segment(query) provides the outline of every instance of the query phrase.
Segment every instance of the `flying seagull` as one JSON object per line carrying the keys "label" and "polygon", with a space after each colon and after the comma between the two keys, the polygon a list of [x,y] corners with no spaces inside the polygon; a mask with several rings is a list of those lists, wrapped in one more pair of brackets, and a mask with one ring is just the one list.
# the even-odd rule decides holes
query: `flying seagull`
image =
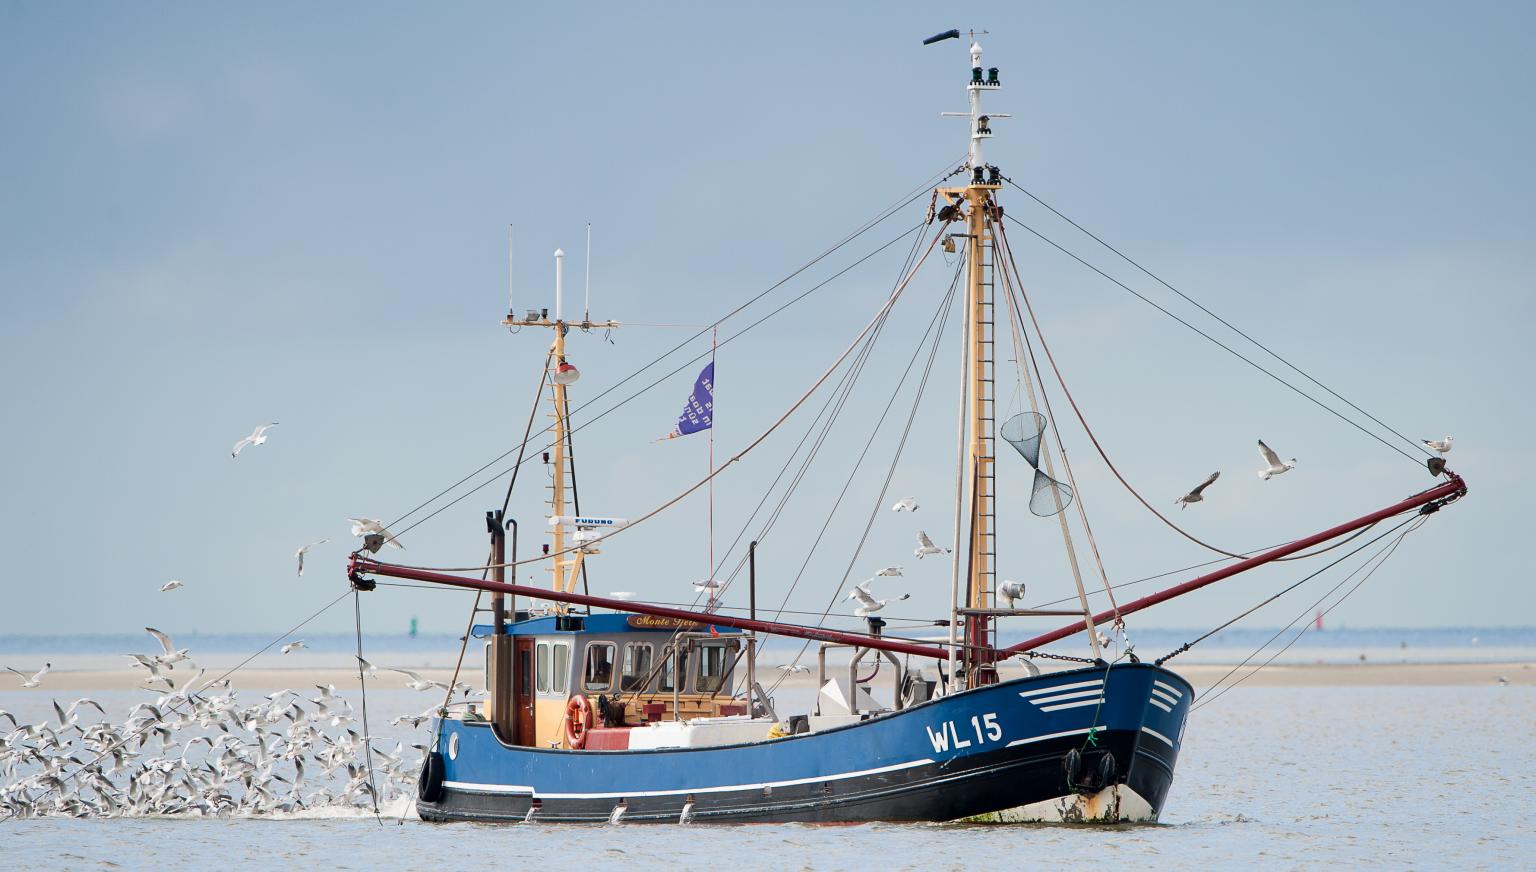
{"label": "flying seagull", "polygon": [[1025,583],[1009,580],[1005,580],[999,585],[998,594],[1007,601],[1007,608],[1014,609],[1016,600],[1023,597],[1025,589]]}
{"label": "flying seagull", "polygon": [[917,535],[918,545],[914,552],[915,556],[920,559],[927,555],[933,555],[950,553],[951,549],[937,547],[925,531],[919,531]]}
{"label": "flying seagull", "polygon": [[239,440],[233,447],[231,456],[236,458],[244,448],[250,445],[263,445],[267,439],[266,432],[270,427],[277,426],[277,422],[271,422],[257,427],[250,435]]}
{"label": "flying seagull", "polygon": [[183,587],[184,586],[183,582],[176,580],[169,581],[160,588],[161,592],[166,592]]}
{"label": "flying seagull", "polygon": [[1281,461],[1278,455],[1260,439],[1258,445],[1262,457],[1266,464],[1266,468],[1258,471],[1258,475],[1262,480],[1267,480],[1276,475],[1282,474],[1295,467],[1297,461],[1293,458],[1286,461]]}
{"label": "flying seagull", "polygon": [[168,635],[154,628],[146,627],[145,630],[159,642],[164,650],[164,655],[155,657],[156,661],[164,665],[169,665],[188,660],[188,649],[176,649]]}
{"label": "flying seagull", "polygon": [[906,497],[896,502],[891,508],[892,511],[899,512],[914,512],[918,510],[919,506],[917,500],[913,497]]}
{"label": "flying seagull", "polygon": [[809,666],[796,663],[790,664],[779,664],[776,668],[784,671],[789,674],[803,673],[807,673],[811,670]]}
{"label": "flying seagull", "polygon": [[1447,436],[1442,440],[1421,440],[1422,444],[1426,447],[1441,454],[1447,454],[1452,448],[1453,437]]}
{"label": "flying seagull", "polygon": [[382,537],[383,543],[399,549],[404,550],[404,546],[399,543],[392,534],[383,527],[381,522],[375,519],[361,518],[349,518],[353,525],[351,532],[353,536],[366,536],[370,534],[376,534]]}
{"label": "flying seagull", "polygon": [[297,560],[297,574],[302,577],[304,569],[304,555],[312,548],[330,541],[327,537],[323,539],[307,544],[299,548],[295,553]]}
{"label": "flying seagull", "polygon": [[859,604],[854,613],[860,617],[866,617],[882,609],[891,601],[901,601],[909,598],[911,594],[904,594],[891,600],[887,599],[876,600],[873,596],[870,587],[874,580],[870,578],[856,586],[849,592],[848,600],[856,600]]}
{"label": "flying seagull", "polygon": [[1202,492],[1210,485],[1216,481],[1220,474],[1219,471],[1212,473],[1206,480],[1176,501],[1181,510],[1190,504],[1203,501],[1203,497]]}
{"label": "flying seagull", "polygon": [[363,657],[354,654],[360,668],[367,676],[377,678],[376,667]]}
{"label": "flying seagull", "polygon": [[903,567],[898,565],[883,567],[875,573],[877,577],[890,576],[895,577],[899,577],[903,575]]}
{"label": "flying seagull", "polygon": [[718,595],[724,588],[724,583],[715,579],[700,580],[692,583],[696,592],[703,593],[707,593],[713,596]]}
{"label": "flying seagull", "polygon": [[432,689],[447,690],[448,686],[441,682],[425,679],[416,672],[391,667],[391,671],[407,676],[407,685],[410,689],[419,691]]}
{"label": "flying seagull", "polygon": [[31,688],[39,686],[43,678],[51,670],[51,663],[45,663],[45,666],[39,671],[30,677],[20,671],[10,667],[6,667],[7,670],[23,678],[24,682],[21,686],[25,688]]}
{"label": "flying seagull", "polygon": [[285,645],[280,650],[280,654],[287,654],[306,646],[303,640],[296,640]]}

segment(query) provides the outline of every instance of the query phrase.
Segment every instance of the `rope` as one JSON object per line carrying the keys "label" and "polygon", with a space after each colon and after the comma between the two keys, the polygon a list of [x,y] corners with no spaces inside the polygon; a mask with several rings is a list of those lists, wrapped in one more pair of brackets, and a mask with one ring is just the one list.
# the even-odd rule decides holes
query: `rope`
{"label": "rope", "polygon": [[1157,275],[1028,190],[1004,177],[1010,185],[1137,269],[1286,366],[1416,449],[1430,455],[1421,442],[1410,439],[1335,391],[1295,365],[1288,360]]}
{"label": "rope", "polygon": [[1116,279],[1032,228],[1010,215],[1004,215],[1006,219],[1012,221],[1059,251],[1133,295],[1264,374],[1368,436],[1408,459],[1416,466],[1422,465],[1420,459],[1389,442],[1333,408],[1317,399],[1194,325]]}
{"label": "rope", "polygon": [[[1244,555],[1219,548],[1204,541],[1187,532],[1151,505],[1125,478],[1111,460],[1093,432],[1066,383],[1045,338],[1026,292],[1020,286],[1015,289],[1028,314],[1058,383],[1090,441],[1111,472],[1132,496],[1167,526],[1188,540],[1206,549],[1225,556],[1241,559]],[[1012,254],[1003,225],[997,227],[1011,262]],[[1293,560],[1312,555],[1290,555],[1276,560]]]}
{"label": "rope", "polygon": [[1336,566],[1378,541],[1390,535],[1413,521],[1416,516],[1411,516],[1401,523],[1304,577],[1205,633],[1195,639],[1180,646],[1173,651],[1155,660],[1155,664],[1160,666],[1174,657],[1187,651],[1197,644],[1209,638],[1278,599],[1308,581]]}
{"label": "rope", "polygon": [[[588,403],[595,402],[656,365],[684,347],[689,343],[733,317],[885,221],[922,196],[940,176],[947,178],[964,171],[964,165],[947,173],[936,174],[898,199],[897,203],[882,211],[835,244],[712,323],[701,327],[693,334],[624,378],[595,395]],[[400,523],[512,453],[511,448],[400,516],[386,526],[391,527]],[[549,431],[548,425],[539,435]],[[638,393],[620,403],[633,399]],[[407,530],[417,526],[419,521]]]}
{"label": "rope", "polygon": [[[914,232],[921,230],[923,225],[915,225],[826,279],[764,315],[718,345],[723,346],[733,341],[849,272]],[[693,365],[707,355],[707,351],[697,355],[594,416],[571,433],[586,428]],[[397,535],[401,535],[418,526],[506,475],[511,469],[504,469],[400,531]],[[573,411],[583,411],[592,403],[613,390],[616,384]],[[510,449],[482,467],[486,468],[512,453]],[[540,436],[550,431],[552,424],[540,431]],[[633,374],[617,384],[622,384],[632,378]],[[549,442],[541,450],[549,448],[555,443]]]}
{"label": "rope", "polygon": [[[818,626],[824,625],[843,588],[867,540],[875,520],[884,506],[890,484],[907,442],[938,353],[946,323],[944,316],[953,304],[963,268],[963,264],[957,266],[949,289],[902,376],[875,428],[877,432],[897,397],[931,332],[933,340],[925,366],[915,391],[912,407],[878,495],[874,503],[859,542],[840,581],[818,619]],[[797,665],[811,645],[808,639],[796,654],[792,663]],[[770,692],[778,687],[788,675],[788,670],[774,681]],[[788,592],[781,602],[780,614],[790,598]],[[876,436],[872,432],[870,440],[865,447],[866,453]]]}
{"label": "rope", "polygon": [[888,298],[874,317],[856,336],[853,341],[798,399],[765,430],[719,467],[677,495],[640,516],[625,527],[614,530],[587,542],[536,557],[506,563],[467,567],[423,567],[400,564],[383,564],[426,571],[447,572],[461,572],[504,567],[512,567],[556,558],[632,529],[676,504],[702,487],[746,456],[773,433],[807,401],[863,342],[866,336],[880,325],[936,245],[940,234],[936,233],[918,263]]}
{"label": "rope", "polygon": [[[1417,531],[1427,520],[1427,516],[1420,515],[1416,524],[1403,531],[1398,538],[1380,553],[1378,562],[1353,586],[1335,602],[1321,613],[1328,614],[1356,591],[1391,557],[1408,534]],[[1291,647],[1307,632],[1309,625],[1303,624],[1300,631],[1289,641],[1261,664],[1231,684],[1223,688],[1213,696],[1204,696],[1191,707],[1191,713],[1216,700],[1226,692],[1266,667]],[[1286,631],[1305,618],[1308,612],[1318,608],[1323,601],[1351,578],[1356,573],[1352,573],[1332,588],[1261,646],[1252,654],[1222,677],[1213,687],[1218,686]]]}
{"label": "rope", "polygon": [[379,825],[383,826],[378,807],[378,798],[371,753],[372,737],[368,722],[366,683],[363,670],[360,593],[357,588],[353,587],[357,666],[360,690],[361,710],[363,725],[365,764],[367,768],[371,802],[374,815]]}

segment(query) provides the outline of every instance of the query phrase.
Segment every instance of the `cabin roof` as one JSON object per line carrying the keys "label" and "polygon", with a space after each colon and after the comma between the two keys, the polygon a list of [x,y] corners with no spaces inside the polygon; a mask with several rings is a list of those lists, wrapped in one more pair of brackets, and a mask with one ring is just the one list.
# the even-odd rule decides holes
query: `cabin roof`
{"label": "cabin roof", "polygon": [[[706,623],[631,613],[605,613],[576,616],[581,618],[581,629],[567,629],[557,625],[557,616],[548,615],[507,623],[508,635],[558,635],[643,633],[684,631],[708,631],[712,625]],[[494,632],[494,624],[477,624],[472,627],[472,635],[485,638]],[[740,629],[714,625],[714,631],[721,635],[735,635],[741,633]]]}

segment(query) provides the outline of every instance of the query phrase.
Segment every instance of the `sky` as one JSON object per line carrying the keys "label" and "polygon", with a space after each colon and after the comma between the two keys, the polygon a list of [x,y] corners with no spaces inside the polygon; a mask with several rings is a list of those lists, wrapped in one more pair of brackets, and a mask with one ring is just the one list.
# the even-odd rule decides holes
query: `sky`
{"label": "sky", "polygon": [[[0,240],[4,589],[0,634],[279,631],[343,593],[350,516],[392,521],[407,549],[382,556],[425,567],[470,567],[485,556],[484,511],[502,504],[505,460],[415,514],[402,516],[518,444],[549,336],[499,327],[508,307],[508,225],[514,225],[511,305],[553,306],[553,249],[564,247],[568,309],[584,305],[586,224],[592,223],[591,315],[625,324],[611,335],[571,334],[579,479],[586,513],[635,518],[684,490],[710,468],[708,436],[664,442],[710,343],[697,331],[771,286],[963,157],[965,93],[965,44],[919,42],[949,27],[984,28],[985,64],[1003,71],[989,156],[1009,177],[1411,439],[1455,435],[1451,464],[1469,480],[1470,497],[1433,519],[1329,619],[1348,626],[1480,626],[1536,623],[1531,570],[1509,550],[1526,535],[1518,514],[1534,484],[1527,453],[1536,297],[1531,33],[1536,14],[1527,3],[1001,4],[963,21],[930,4],[452,4],[1,4],[0,9]],[[1014,227],[1019,269],[1072,392],[1107,452],[1136,487],[1197,537],[1244,551],[1320,530],[1432,485],[1426,472]],[[949,563],[910,556],[917,529],[950,542],[958,347],[952,323],[899,462],[892,461],[914,382],[892,395],[953,275],[940,252],[905,291],[831,435],[759,551],[759,605],[821,614],[854,628],[845,589],[888,563],[908,571],[878,584],[894,620],[943,616]],[[765,431],[837,357],[892,291],[910,236],[750,331],[748,324],[922,221],[925,197],[719,326],[714,460],[722,462]],[[710,499],[703,492],[612,541],[591,563],[591,589],[686,603],[709,568]],[[1133,502],[1100,462],[1062,405],[1062,431],[1110,580],[1126,582],[1211,559]],[[1072,593],[1057,523],[1025,512],[1030,470],[1002,449],[999,576],[1026,581],[1031,605]],[[727,550],[820,407],[825,391],[715,482],[712,525],[722,576],[741,554]],[[1142,614],[1132,626],[1205,627],[1224,621],[1319,565],[1270,566]],[[369,630],[460,632],[472,594],[384,587],[364,600]],[[1000,196],[1008,213],[1182,316],[1203,316],[1011,188]],[[526,557],[542,542],[544,468],[528,464],[510,503]],[[1304,613],[1355,564],[1346,564],[1247,620],[1277,627]],[[1255,438],[1298,460],[1295,471],[1261,483]],[[1172,501],[1215,469],[1224,473],[1203,504],[1179,513]],[[889,470],[887,501],[916,495],[920,513],[896,516],[876,501]],[[269,442],[230,458],[233,441],[272,420]],[[351,611],[337,605],[311,630],[351,630]],[[685,347],[603,399],[596,396],[682,342]],[[998,383],[1005,414],[1021,410],[1015,377]],[[299,578],[293,550],[325,536]],[[596,414],[667,372],[672,375],[600,419]],[[893,411],[854,465],[888,401]]]}

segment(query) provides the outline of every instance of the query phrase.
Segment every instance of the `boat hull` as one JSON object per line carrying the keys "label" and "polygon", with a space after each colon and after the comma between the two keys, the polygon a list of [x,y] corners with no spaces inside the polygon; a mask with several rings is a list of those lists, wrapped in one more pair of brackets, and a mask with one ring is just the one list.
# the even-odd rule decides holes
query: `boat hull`
{"label": "boat hull", "polygon": [[421,818],[434,821],[687,822],[820,822],[996,820],[1156,820],[1170,787],[1192,690],[1179,676],[1155,666],[1125,663],[1013,680],[956,694],[851,725],[800,736],[718,747],[629,751],[575,751],[504,746],[485,723],[445,720],[436,748],[442,755],[442,785],[436,801],[417,803]]}

